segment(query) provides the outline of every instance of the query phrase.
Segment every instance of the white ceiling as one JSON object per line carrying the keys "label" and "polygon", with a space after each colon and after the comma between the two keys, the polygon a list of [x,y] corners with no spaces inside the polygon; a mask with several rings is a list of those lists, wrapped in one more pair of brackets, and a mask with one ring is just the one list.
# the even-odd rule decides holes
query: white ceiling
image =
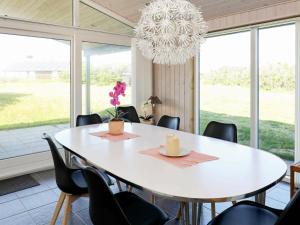
{"label": "white ceiling", "polygon": [[[203,15],[206,20],[210,20],[215,18],[229,15],[256,9],[268,6],[285,2],[292,2],[298,0],[190,0],[196,5],[202,7]],[[140,9],[142,9],[147,2],[150,2],[150,0],[92,0],[95,2],[109,9],[131,21],[135,23],[138,21],[140,14]]]}

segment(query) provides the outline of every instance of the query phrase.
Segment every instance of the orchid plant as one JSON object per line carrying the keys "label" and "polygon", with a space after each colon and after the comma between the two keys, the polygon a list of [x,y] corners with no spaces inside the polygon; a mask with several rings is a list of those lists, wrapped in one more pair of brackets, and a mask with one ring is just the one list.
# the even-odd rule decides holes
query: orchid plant
{"label": "orchid plant", "polygon": [[117,81],[115,86],[113,87],[113,91],[111,91],[109,92],[110,102],[111,105],[114,106],[114,112],[112,112],[108,110],[107,112],[113,117],[112,120],[121,120],[125,113],[119,112],[118,113],[117,106],[121,105],[120,104],[120,102],[119,97],[121,96],[125,97],[126,85],[126,83],[125,82]]}

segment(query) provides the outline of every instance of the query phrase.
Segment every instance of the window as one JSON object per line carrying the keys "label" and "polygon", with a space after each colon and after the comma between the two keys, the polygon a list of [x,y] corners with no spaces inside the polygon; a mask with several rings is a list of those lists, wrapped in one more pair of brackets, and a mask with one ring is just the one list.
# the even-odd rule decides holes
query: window
{"label": "window", "polygon": [[83,112],[87,114],[92,113],[99,113],[102,115],[107,115],[105,110],[111,107],[110,103],[110,99],[108,94],[117,81],[125,81],[127,85],[126,97],[122,98],[122,105],[131,104],[131,87],[132,83],[131,68],[131,48],[127,46],[123,46],[104,44],[85,42],[83,42],[82,49],[82,63],[83,61],[82,70],[83,68],[82,75],[83,83],[82,87],[83,93]]}
{"label": "window", "polygon": [[69,126],[70,114],[70,41],[23,36],[0,34],[0,96],[0,159],[14,157],[49,150],[46,142],[41,139],[41,134],[45,132],[52,134],[64,128]]}
{"label": "window", "polygon": [[260,148],[271,152],[287,160],[294,160],[294,140],[295,106],[295,24],[262,29],[259,30],[259,146]]}
{"label": "window", "polygon": [[200,53],[200,112],[201,132],[202,134],[208,122],[215,120],[214,121],[237,124],[238,130],[238,142],[245,145],[250,145],[250,58],[250,32],[243,32],[232,34],[208,38],[205,43],[201,46]]}
{"label": "window", "polygon": [[129,26],[95,9],[81,2],[80,3],[80,27],[85,28],[102,31],[103,32],[113,33],[117,34],[132,35],[133,31],[132,27]]}
{"label": "window", "polygon": [[37,0],[39,1],[33,0],[0,0],[0,16],[5,16],[13,18],[23,19],[35,22],[40,22],[52,24],[56,24],[70,26],[72,25],[72,0]]}
{"label": "window", "polygon": [[[252,28],[248,31],[236,33],[231,33],[218,36],[212,36],[201,46],[199,62],[200,70],[200,131],[203,132],[208,122],[213,120],[228,123],[233,123],[237,125],[238,131],[238,142],[244,145],[249,145],[252,137],[254,145],[258,139],[258,148],[275,154],[288,162],[294,160],[295,144],[295,108],[296,78],[295,74],[296,68],[295,52],[296,48],[296,27],[295,23],[277,25],[269,24],[256,28]],[[256,61],[258,62],[257,73],[258,71],[257,91],[255,85],[251,86],[254,81],[256,82],[256,75],[255,65],[250,65]],[[250,112],[251,102],[253,103],[252,116]],[[258,121],[256,121],[257,117],[256,112],[258,112]],[[258,42],[257,46],[251,45]],[[252,73],[249,67],[252,66]],[[252,127],[254,132],[250,132]],[[257,47],[257,51],[253,51]]]}

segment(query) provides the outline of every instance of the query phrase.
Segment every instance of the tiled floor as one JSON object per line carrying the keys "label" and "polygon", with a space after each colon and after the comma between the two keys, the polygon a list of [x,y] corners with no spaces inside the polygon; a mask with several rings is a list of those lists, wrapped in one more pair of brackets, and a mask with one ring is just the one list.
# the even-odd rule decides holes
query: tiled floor
{"label": "tiled floor", "polygon": [[[4,196],[0,196],[0,225],[44,225],[49,224],[57,200],[60,192],[56,185],[54,178],[54,172],[51,170],[47,171],[41,172],[32,175],[41,185],[28,189],[9,194]],[[289,200],[289,188],[288,184],[280,183],[268,191],[267,194],[266,205],[277,208],[284,208]],[[88,207],[88,198],[82,198],[73,203],[72,214],[70,220],[70,225],[92,225],[92,224],[89,218]],[[176,202],[161,198],[157,198],[157,204],[170,215],[171,218],[175,217],[178,207],[178,203]],[[210,214],[210,204],[204,204],[203,213],[201,219],[203,225],[208,223],[211,219]],[[215,206],[218,214],[231,205],[231,203],[220,203]],[[140,191],[136,191],[137,193],[145,198],[150,199],[149,194]],[[56,224],[61,224],[62,216],[62,212]],[[173,221],[167,225],[180,224],[176,221]],[[117,187],[112,187],[115,192]]]}
{"label": "tiled floor", "polygon": [[65,128],[69,127],[69,124],[62,124],[58,125],[51,125],[27,128],[8,130],[0,131],[0,160],[13,157],[49,150],[47,143],[41,139],[41,135],[46,132],[51,135]]}

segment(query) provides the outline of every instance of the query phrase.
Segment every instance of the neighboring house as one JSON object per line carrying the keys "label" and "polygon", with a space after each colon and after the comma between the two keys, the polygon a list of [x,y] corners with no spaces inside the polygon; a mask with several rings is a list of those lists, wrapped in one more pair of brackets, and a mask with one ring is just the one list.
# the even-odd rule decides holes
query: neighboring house
{"label": "neighboring house", "polygon": [[56,61],[43,61],[25,60],[27,61],[13,63],[3,69],[0,73],[0,80],[5,80],[28,79],[32,80],[37,79],[48,79],[53,80],[58,78],[60,73],[62,72],[66,72],[70,71],[70,63],[68,62]]}

